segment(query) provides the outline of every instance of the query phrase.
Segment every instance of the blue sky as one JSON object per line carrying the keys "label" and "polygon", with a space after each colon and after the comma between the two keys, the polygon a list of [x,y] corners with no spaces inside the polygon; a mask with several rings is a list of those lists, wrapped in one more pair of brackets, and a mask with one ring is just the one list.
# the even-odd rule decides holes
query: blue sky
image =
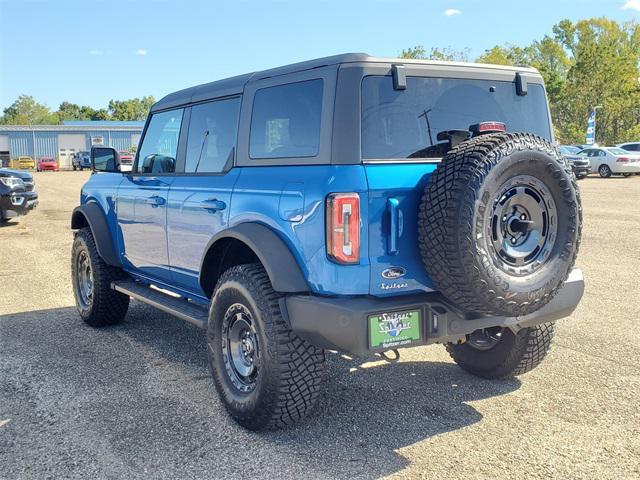
{"label": "blue sky", "polygon": [[573,20],[601,16],[621,21],[640,20],[640,0],[532,0],[526,1],[504,0],[383,0],[213,1],[60,1],[0,0],[0,109],[7,108],[19,94],[29,94],[55,110],[62,100],[104,108],[110,100],[152,95],[158,98],[177,89],[234,75],[316,57],[351,51],[365,52],[379,56],[396,56],[402,49],[419,44],[457,49],[470,48],[473,57],[496,44],[510,43],[524,45],[551,32],[552,25],[565,18]]}

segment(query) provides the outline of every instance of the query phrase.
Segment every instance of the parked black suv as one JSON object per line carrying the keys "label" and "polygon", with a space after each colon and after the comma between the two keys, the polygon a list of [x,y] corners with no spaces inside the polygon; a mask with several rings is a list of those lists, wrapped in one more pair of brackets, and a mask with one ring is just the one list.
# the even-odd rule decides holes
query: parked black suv
{"label": "parked black suv", "polygon": [[0,223],[4,223],[7,220],[21,215],[25,215],[37,206],[38,202],[38,196],[35,190],[33,177],[30,173],[18,170],[0,169]]}

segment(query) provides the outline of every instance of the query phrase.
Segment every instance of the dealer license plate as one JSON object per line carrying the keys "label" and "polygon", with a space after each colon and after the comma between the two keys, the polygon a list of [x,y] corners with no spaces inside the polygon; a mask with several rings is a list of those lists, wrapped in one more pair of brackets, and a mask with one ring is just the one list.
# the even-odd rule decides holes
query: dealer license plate
{"label": "dealer license plate", "polygon": [[369,346],[374,349],[379,348],[385,348],[389,349],[408,346],[421,340],[421,314],[420,310],[404,311],[386,312],[368,316],[369,328]]}

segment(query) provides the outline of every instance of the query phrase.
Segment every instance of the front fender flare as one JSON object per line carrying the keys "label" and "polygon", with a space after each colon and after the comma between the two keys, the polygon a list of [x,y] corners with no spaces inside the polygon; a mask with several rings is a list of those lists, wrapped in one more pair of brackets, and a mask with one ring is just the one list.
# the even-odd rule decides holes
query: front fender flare
{"label": "front fender flare", "polygon": [[98,253],[103,260],[108,264],[117,267],[121,267],[122,265],[119,257],[114,246],[110,230],[104,213],[101,207],[95,202],[90,202],[79,206],[73,210],[71,222],[71,228],[75,230],[82,228],[87,224],[90,228],[95,241]]}
{"label": "front fender flare", "polygon": [[226,238],[236,239],[247,245],[256,255],[264,267],[275,291],[285,293],[296,293],[309,292],[310,290],[304,275],[297,261],[283,240],[271,229],[261,224],[255,223],[243,223],[218,233],[209,241],[200,265],[200,282],[202,286],[202,274],[207,255],[210,250],[217,242]]}

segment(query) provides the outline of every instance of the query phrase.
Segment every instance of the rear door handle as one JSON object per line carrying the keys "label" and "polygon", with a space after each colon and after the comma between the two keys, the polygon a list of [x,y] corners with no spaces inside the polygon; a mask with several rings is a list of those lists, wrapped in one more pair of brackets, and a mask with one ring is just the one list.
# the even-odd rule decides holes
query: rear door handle
{"label": "rear door handle", "polygon": [[167,202],[164,198],[157,195],[152,195],[154,196],[148,197],[145,201],[145,203],[152,205],[152,207],[157,207],[165,204]]}
{"label": "rear door handle", "polygon": [[201,202],[200,206],[211,213],[214,213],[218,211],[224,210],[226,207],[226,203],[217,199],[213,198],[214,199],[209,199]]}

